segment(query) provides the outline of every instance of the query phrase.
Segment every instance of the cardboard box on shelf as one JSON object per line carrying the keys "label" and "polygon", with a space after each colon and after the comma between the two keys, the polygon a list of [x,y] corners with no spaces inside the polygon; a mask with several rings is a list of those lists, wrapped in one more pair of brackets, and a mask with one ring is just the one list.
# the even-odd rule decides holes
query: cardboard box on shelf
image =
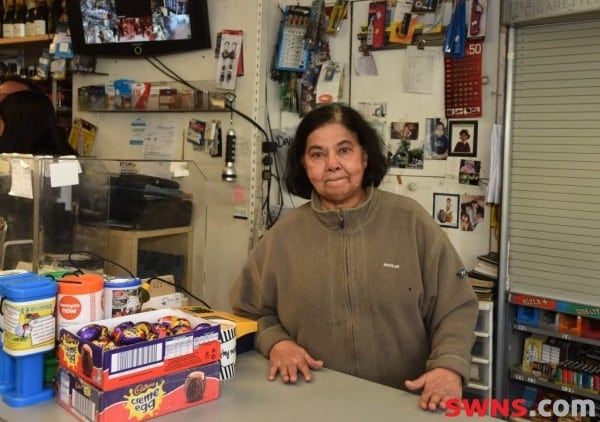
{"label": "cardboard box on shelf", "polygon": [[81,324],[60,331],[58,352],[59,364],[91,384],[105,390],[114,389],[159,376],[164,376],[181,370],[219,361],[220,357],[219,324],[204,320],[179,310],[171,309],[163,309],[98,321],[94,323],[111,329],[122,323],[129,321],[134,323],[143,322],[156,323],[160,317],[172,316],[189,320],[193,328],[207,321],[210,325],[189,332],[123,346],[110,350],[105,350],[94,342],[81,339],[77,334],[78,330],[89,324]]}
{"label": "cardboard box on shelf", "polygon": [[59,404],[78,419],[84,421],[96,422],[141,421],[204,403],[218,398],[220,393],[219,362],[188,369],[171,374],[128,385],[112,391],[103,391],[63,368],[59,368],[57,379],[58,386],[57,397]]}

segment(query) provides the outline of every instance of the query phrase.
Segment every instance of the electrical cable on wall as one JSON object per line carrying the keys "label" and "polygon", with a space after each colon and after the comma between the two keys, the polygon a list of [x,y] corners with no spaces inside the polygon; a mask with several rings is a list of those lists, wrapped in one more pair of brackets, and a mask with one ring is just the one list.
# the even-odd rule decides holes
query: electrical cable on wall
{"label": "electrical cable on wall", "polygon": [[[266,208],[267,220],[266,225],[268,229],[273,226],[280,216],[283,205],[283,192],[281,186],[281,175],[278,174],[278,167],[276,164],[276,147],[273,143],[267,131],[258,124],[255,120],[233,107],[236,96],[230,91],[226,96],[225,108],[246,120],[261,132],[265,139],[262,150],[263,154],[263,172],[262,176],[263,180],[267,185],[267,191],[265,200],[262,206],[263,212]],[[144,58],[153,66],[162,73],[168,77],[187,86],[196,91],[200,90],[193,86],[187,81],[174,71],[156,57],[151,58],[158,63],[154,63],[149,57]],[[279,210],[276,216],[271,215],[271,180],[274,176],[278,183],[280,195],[279,204]],[[275,163],[275,176],[271,171],[271,164]]]}
{"label": "electrical cable on wall", "polygon": [[[123,270],[132,278],[136,278],[132,271],[120,264],[103,256],[93,252],[84,250],[77,250],[73,251],[70,251],[68,255],[68,260],[72,267],[77,270],[72,273],[77,275],[85,273],[73,260],[73,255],[75,254],[86,255],[94,257],[118,267]],[[143,289],[148,293],[149,283],[153,280],[158,280],[174,287],[181,290],[189,296],[202,304],[209,309],[213,308],[206,302],[192,293],[182,286],[159,277],[154,276],[147,279]]]}

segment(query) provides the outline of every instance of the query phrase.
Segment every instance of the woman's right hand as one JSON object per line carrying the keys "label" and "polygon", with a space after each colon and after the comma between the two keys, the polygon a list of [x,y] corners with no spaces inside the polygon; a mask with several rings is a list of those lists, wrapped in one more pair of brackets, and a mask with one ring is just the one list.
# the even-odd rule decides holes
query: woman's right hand
{"label": "woman's right hand", "polygon": [[269,380],[274,382],[278,373],[284,383],[295,383],[298,378],[298,372],[301,372],[307,382],[312,380],[311,369],[315,370],[323,367],[323,361],[313,359],[306,350],[290,340],[282,340],[274,345],[269,353],[270,363]]}

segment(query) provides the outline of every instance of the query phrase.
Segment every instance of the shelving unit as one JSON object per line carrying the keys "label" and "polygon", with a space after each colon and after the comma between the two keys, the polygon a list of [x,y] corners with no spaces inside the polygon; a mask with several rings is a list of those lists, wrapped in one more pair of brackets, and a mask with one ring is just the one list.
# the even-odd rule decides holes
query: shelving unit
{"label": "shelving unit", "polygon": [[600,392],[597,392],[569,385],[565,385],[549,378],[538,376],[534,376],[533,374],[524,372],[517,368],[511,368],[510,373],[510,378],[519,381],[563,392],[577,395],[595,400],[600,400]]}
{"label": "shelving unit", "polygon": [[[52,34],[34,36],[5,38],[0,38],[0,51],[10,51],[6,58],[11,62],[17,62],[22,67],[26,68],[31,65],[35,65],[42,54],[43,49],[47,47],[52,41],[55,36]],[[69,76],[67,79],[58,81],[54,80],[42,81],[44,88],[48,93],[56,110],[58,123],[65,136],[68,136],[71,127],[72,113],[72,107],[71,107],[72,95],[71,80]]]}
{"label": "shelving unit", "polygon": [[51,41],[53,39],[53,35],[47,34],[49,35],[43,35],[23,37],[4,38],[0,38],[0,46],[11,46],[20,45],[28,43],[47,42]]}
{"label": "shelving unit", "polygon": [[493,302],[483,301],[479,301],[479,312],[477,324],[475,332],[476,340],[472,350],[471,366],[471,373],[472,377],[469,381],[465,391],[468,395],[472,395],[481,398],[491,399],[492,395],[493,351]]}

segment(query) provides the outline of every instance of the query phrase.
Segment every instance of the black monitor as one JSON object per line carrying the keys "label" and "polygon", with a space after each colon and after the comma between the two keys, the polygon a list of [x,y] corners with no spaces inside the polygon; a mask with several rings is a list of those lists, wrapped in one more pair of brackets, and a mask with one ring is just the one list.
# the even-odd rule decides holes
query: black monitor
{"label": "black monitor", "polygon": [[99,56],[149,56],[211,48],[207,0],[74,0],[66,2],[67,6],[73,49],[76,54]]}

